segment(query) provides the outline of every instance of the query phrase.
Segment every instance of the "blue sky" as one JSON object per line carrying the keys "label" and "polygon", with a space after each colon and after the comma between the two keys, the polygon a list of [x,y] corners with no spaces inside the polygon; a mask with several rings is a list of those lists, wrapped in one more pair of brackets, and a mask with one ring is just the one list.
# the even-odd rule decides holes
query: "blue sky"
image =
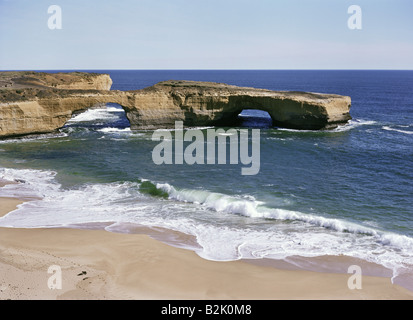
{"label": "blue sky", "polygon": [[[413,69],[413,1],[409,0],[231,0],[98,0],[0,0],[0,70],[89,69]],[[354,3],[362,8],[362,30],[350,30],[347,25],[348,15],[347,10]],[[49,30],[47,23],[50,16],[46,11],[50,5],[59,5],[62,10],[62,30]]]}

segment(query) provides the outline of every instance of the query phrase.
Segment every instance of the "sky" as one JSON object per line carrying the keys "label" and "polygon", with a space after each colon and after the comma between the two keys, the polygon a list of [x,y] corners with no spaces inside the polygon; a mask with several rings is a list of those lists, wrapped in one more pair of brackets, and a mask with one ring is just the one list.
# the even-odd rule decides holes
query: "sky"
{"label": "sky", "polygon": [[[413,70],[413,0],[180,0],[0,0],[0,70],[97,70],[118,69],[408,69]],[[347,12],[350,5],[358,5],[361,10],[362,29],[349,29],[348,22],[353,14]],[[50,5],[58,5],[61,9],[62,29],[50,29],[48,23],[54,12],[47,13]]]}

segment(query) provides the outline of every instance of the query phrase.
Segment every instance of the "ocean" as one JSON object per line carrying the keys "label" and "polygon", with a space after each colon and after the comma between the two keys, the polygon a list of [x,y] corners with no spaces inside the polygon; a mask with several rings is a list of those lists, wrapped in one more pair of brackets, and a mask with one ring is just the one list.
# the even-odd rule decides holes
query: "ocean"
{"label": "ocean", "polygon": [[[352,97],[351,120],[335,129],[323,131],[293,130],[273,127],[268,114],[245,107],[237,129],[260,128],[260,172],[255,175],[241,175],[242,164],[186,164],[156,165],[152,159],[152,151],[159,142],[152,140],[153,130],[131,131],[123,110],[119,105],[111,104],[76,115],[59,132],[0,141],[0,179],[22,181],[0,188],[0,195],[32,199],[0,219],[0,227],[37,228],[54,228],[58,227],[100,229],[122,233],[137,233],[148,232],[173,245],[193,250],[204,259],[219,261],[250,259],[257,261],[285,261],[295,266],[314,270],[337,271],[336,267],[321,266],[317,259],[333,256],[349,257],[355,261],[365,261],[386,271],[393,281],[413,290],[413,71],[300,70],[90,70],[111,75],[114,90],[138,90],[164,80],[188,80],[220,82],[234,85],[275,90],[305,91],[346,95]],[[210,128],[188,128],[187,130],[201,129],[203,133]],[[342,265],[339,269],[345,271],[348,266]]]}

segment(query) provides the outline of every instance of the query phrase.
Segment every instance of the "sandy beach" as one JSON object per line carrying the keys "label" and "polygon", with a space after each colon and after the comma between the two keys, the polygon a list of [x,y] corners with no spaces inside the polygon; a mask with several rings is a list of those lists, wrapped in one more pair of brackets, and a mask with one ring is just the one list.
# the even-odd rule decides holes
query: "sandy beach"
{"label": "sandy beach", "polygon": [[[362,290],[350,290],[347,284],[350,274],[340,274],[278,269],[271,266],[252,264],[244,261],[224,262],[216,262],[203,259],[190,250],[176,248],[141,234],[118,234],[100,230],[60,229],[24,229],[0,228],[0,299],[171,299],[328,299],[413,299],[413,293],[397,285],[392,285],[389,278],[362,276]],[[61,270],[61,289],[50,289],[48,285],[49,278],[57,274],[48,272],[49,266],[58,266]],[[0,198],[0,214],[4,215],[14,209],[21,201],[17,199],[7,198]]]}

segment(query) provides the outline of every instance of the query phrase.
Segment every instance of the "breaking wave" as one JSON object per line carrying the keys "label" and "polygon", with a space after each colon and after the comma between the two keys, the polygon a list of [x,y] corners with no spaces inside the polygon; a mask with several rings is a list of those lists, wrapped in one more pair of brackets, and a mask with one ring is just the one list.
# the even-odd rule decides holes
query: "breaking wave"
{"label": "breaking wave", "polygon": [[393,128],[389,126],[383,126],[382,129],[388,131],[392,131],[396,132],[411,135],[409,134],[413,134],[413,131],[404,130]]}
{"label": "breaking wave", "polygon": [[244,258],[255,259],[263,258],[284,259],[293,256],[312,257],[326,255],[346,255],[362,259],[382,265],[393,270],[394,275],[400,274],[404,269],[413,267],[413,239],[405,235],[382,231],[378,228],[357,222],[331,218],[297,211],[271,207],[249,195],[229,195],[205,190],[179,189],[168,183],[157,183],[144,179],[123,182],[81,185],[68,189],[63,188],[57,181],[57,173],[52,171],[1,168],[0,179],[20,182],[0,188],[0,196],[21,198],[31,200],[18,206],[18,209],[0,218],[0,226],[5,227],[32,228],[57,227],[88,228],[95,226],[114,232],[133,232],[132,226],[140,225],[152,227],[160,227],[184,233],[195,237],[199,247],[192,249],[205,259],[221,261],[235,260]]}

